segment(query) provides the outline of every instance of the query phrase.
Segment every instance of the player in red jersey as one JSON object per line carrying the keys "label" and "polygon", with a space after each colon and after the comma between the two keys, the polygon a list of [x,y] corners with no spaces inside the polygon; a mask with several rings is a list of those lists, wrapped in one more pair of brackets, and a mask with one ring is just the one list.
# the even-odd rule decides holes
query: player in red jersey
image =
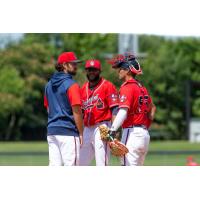
{"label": "player in red jersey", "polygon": [[126,145],[129,151],[125,156],[121,158],[121,163],[126,166],[135,165],[143,165],[148,149],[150,138],[149,134],[148,129],[151,123],[154,118],[156,108],[147,90],[139,81],[135,79],[135,76],[142,74],[142,70],[139,63],[133,55],[130,54],[120,55],[111,60],[112,67],[118,69],[119,79],[124,81],[120,88],[119,107],[119,112],[118,112],[110,130],[113,135],[122,124],[123,132],[121,141]]}
{"label": "player in red jersey", "polygon": [[101,64],[99,60],[87,60],[86,63],[85,68],[88,81],[82,86],[81,91],[82,106],[84,118],[84,126],[85,126],[84,130],[83,139],[84,143],[80,151],[80,165],[89,165],[95,156],[96,165],[104,166],[108,164],[110,153],[109,145],[101,140],[98,125],[104,125],[110,128],[112,117],[117,114],[118,106],[118,93],[115,87],[112,83],[100,76],[101,70]]}

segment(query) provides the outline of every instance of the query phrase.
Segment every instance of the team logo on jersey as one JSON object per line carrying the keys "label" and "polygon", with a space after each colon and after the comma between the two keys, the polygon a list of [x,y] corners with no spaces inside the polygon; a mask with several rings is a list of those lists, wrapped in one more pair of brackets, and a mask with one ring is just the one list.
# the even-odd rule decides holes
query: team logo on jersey
{"label": "team logo on jersey", "polygon": [[83,101],[83,109],[86,110],[90,108],[93,108],[94,106],[94,104],[95,106],[99,98],[98,97],[98,93],[97,95],[93,96],[85,101]]}
{"label": "team logo on jersey", "polygon": [[119,97],[121,103],[126,101],[127,97],[124,95],[123,95]]}
{"label": "team logo on jersey", "polygon": [[102,98],[99,98],[98,94],[94,96],[93,96],[85,101],[82,102],[83,108],[85,110],[90,109],[96,106],[99,110],[100,109],[104,108],[104,104],[102,100],[100,99]]}
{"label": "team logo on jersey", "polygon": [[97,108],[100,109],[104,108],[104,105],[101,99],[99,98],[96,105]]}
{"label": "team logo on jersey", "polygon": [[112,103],[116,103],[116,102],[118,99],[118,95],[116,94],[112,94],[111,96],[110,94],[111,101]]}

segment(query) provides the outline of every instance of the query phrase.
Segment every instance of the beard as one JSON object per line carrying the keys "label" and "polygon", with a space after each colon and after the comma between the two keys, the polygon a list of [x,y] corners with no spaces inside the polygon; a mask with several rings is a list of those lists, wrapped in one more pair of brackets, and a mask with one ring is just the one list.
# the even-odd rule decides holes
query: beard
{"label": "beard", "polygon": [[100,79],[100,75],[99,74],[95,76],[96,75],[88,75],[87,73],[87,79],[91,82],[95,82],[99,80]]}
{"label": "beard", "polygon": [[68,75],[69,74],[73,76],[77,75],[76,74],[76,71],[68,71]]}

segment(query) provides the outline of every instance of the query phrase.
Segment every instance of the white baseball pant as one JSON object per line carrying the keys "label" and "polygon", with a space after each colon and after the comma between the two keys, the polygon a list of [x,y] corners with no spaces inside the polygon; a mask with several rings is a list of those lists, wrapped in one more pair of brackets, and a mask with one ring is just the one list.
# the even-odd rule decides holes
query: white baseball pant
{"label": "white baseball pant", "polygon": [[70,136],[56,135],[49,135],[51,136],[47,136],[48,145],[49,147],[49,166],[74,166],[79,165],[80,143],[79,138],[79,137]]}
{"label": "white baseball pant", "polygon": [[80,165],[82,166],[86,166],[90,165],[92,160],[95,158],[97,167],[98,166],[107,166],[109,162],[110,156],[110,150],[109,145],[108,143],[101,140],[100,133],[98,126],[100,125],[104,125],[108,127],[110,127],[112,123],[104,121],[106,122],[102,122],[90,127],[86,127],[84,128],[83,137],[83,144],[80,150]]}
{"label": "white baseball pant", "polygon": [[134,127],[132,128],[127,128],[123,129],[122,137],[121,142],[125,144],[129,151],[126,155],[120,158],[121,160],[121,164],[125,166],[140,166],[144,164],[145,157],[148,151],[148,150],[150,139],[149,133],[147,129],[140,127]]}

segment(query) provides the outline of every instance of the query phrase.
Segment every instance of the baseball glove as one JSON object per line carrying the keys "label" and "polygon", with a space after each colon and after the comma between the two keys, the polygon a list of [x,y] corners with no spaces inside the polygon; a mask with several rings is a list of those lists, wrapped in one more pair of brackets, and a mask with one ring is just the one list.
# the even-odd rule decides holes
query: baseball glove
{"label": "baseball glove", "polygon": [[113,136],[114,136],[111,132],[109,128],[103,125],[100,125],[99,127],[101,139],[104,141],[105,141],[109,142],[110,150],[111,148],[111,153],[116,156],[124,156],[127,152],[128,154],[128,150],[126,146],[117,139],[114,139]]}
{"label": "baseball glove", "polygon": [[122,143],[118,140],[116,139],[112,139],[114,140],[109,143],[111,151],[112,154],[116,156],[123,156],[127,153],[129,152],[127,147]]}
{"label": "baseball glove", "polygon": [[99,127],[101,139],[104,141],[109,141],[109,128],[103,125],[100,125]]}

